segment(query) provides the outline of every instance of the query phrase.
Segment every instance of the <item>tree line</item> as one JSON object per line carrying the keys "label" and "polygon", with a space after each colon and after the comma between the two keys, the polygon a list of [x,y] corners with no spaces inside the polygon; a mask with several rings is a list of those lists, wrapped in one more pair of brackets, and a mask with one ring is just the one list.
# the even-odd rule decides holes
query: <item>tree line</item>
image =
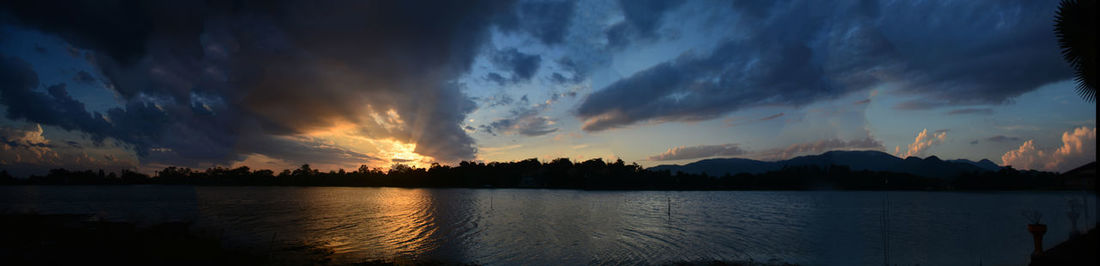
{"label": "tree line", "polygon": [[79,171],[52,169],[45,175],[33,175],[25,179],[12,177],[5,171],[0,171],[0,185],[108,185],[141,184],[220,186],[326,186],[464,188],[524,188],[624,190],[791,190],[827,189],[866,190],[898,189],[903,190],[961,190],[1075,189],[1066,185],[1064,178],[1054,173],[1030,170],[1022,171],[1007,167],[998,171],[968,173],[956,177],[930,178],[901,173],[868,171],[855,171],[846,166],[790,166],[774,171],[757,174],[715,175],[647,170],[635,163],[627,164],[620,160],[608,163],[601,159],[593,159],[575,163],[566,157],[544,162],[533,158],[514,162],[462,162],[456,166],[433,164],[427,168],[419,168],[397,163],[387,170],[362,166],[353,172],[343,170],[322,172],[306,164],[296,169],[287,169],[277,173],[268,169],[254,170],[246,166],[231,168],[217,167],[200,170],[172,166],[155,172],[153,176],[123,169],[119,173],[89,170]]}

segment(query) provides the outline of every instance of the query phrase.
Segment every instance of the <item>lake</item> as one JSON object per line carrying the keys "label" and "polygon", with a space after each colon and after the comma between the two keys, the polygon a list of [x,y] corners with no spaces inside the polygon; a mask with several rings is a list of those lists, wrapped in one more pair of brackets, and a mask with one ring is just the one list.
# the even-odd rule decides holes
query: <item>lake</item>
{"label": "lake", "polygon": [[[1031,250],[1031,239],[1022,210],[1042,211],[1044,223],[1050,228],[1043,243],[1047,249],[1069,237],[1068,200],[1081,200],[1084,192],[930,192],[908,191],[598,191],[497,189],[425,189],[314,187],[77,186],[0,186],[0,212],[86,213],[105,220],[134,222],[143,225],[171,221],[193,221],[195,230],[221,236],[226,246],[291,258],[314,256],[337,263],[373,260],[434,260],[446,262],[491,264],[643,264],[718,260],[731,261],[777,261],[800,264],[864,265],[888,263],[904,265],[1025,265]],[[1089,193],[1088,221],[1095,221],[1094,197]]]}

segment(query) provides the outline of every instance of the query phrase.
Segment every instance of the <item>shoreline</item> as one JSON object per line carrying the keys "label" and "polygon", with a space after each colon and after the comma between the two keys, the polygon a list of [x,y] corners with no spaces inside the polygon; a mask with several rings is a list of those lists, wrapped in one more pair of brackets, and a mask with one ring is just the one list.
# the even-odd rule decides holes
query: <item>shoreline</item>
{"label": "shoreline", "polygon": [[1084,191],[1090,194],[1096,194],[1095,190],[1089,190],[1065,188],[1004,189],[944,189],[940,188],[910,189],[901,188],[897,189],[854,189],[832,188],[729,188],[725,187],[717,188],[625,188],[618,189],[614,188],[565,188],[543,187],[441,187],[419,186],[358,186],[336,185],[237,185],[215,184],[208,185],[204,184],[0,184],[0,187],[109,187],[144,186],[187,187],[222,187],[226,188],[245,187],[253,187],[257,188],[266,187],[305,188],[317,187],[326,188],[387,188],[410,189],[485,189],[489,190],[498,189],[533,190],[562,190],[585,191],[866,191],[873,192],[894,191],[903,192],[907,191],[922,192],[1077,192]]}

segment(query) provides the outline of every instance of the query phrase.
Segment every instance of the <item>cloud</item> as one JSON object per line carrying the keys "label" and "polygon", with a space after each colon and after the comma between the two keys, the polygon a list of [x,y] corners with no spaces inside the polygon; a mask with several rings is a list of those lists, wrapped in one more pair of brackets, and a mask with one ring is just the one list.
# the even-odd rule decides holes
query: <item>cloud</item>
{"label": "cloud", "polygon": [[85,152],[79,151],[80,144],[72,141],[65,141],[66,145],[57,146],[44,136],[45,129],[40,124],[31,124],[21,128],[5,126],[0,127],[0,167],[15,176],[25,176],[33,174],[39,174],[62,165],[79,169],[107,169],[113,171],[121,169],[134,169],[135,167],[132,160],[120,160],[105,154],[103,159],[98,159]]}
{"label": "cloud", "polygon": [[[601,90],[588,95],[575,112],[584,122],[582,129],[589,131],[600,131],[628,125],[647,120],[668,121],[694,121],[714,118],[725,113],[746,107],[768,105],[805,104],[816,98],[829,97],[830,91],[816,89],[828,86],[823,80],[818,79],[820,70],[809,63],[809,48],[800,45],[786,46],[757,46],[736,42],[728,42],[710,55],[701,57],[687,54],[671,62],[663,63],[618,81]],[[788,93],[774,94],[770,91],[784,91]]]}
{"label": "cloud", "polygon": [[106,137],[112,135],[110,131],[111,125],[98,113],[90,113],[86,111],[83,104],[68,95],[65,84],[52,85],[46,88],[46,94],[34,90],[40,85],[37,74],[32,70],[30,64],[18,58],[4,56],[0,53],[0,103],[7,107],[6,112],[6,118],[14,120],[24,119],[32,122],[58,126],[67,130],[79,130],[87,132],[94,140],[101,141]]}
{"label": "cloud", "polygon": [[544,135],[555,132],[559,129],[553,126],[557,123],[549,117],[540,115],[538,110],[534,108],[521,107],[511,111],[511,116],[496,120],[487,125],[479,126],[488,133],[495,135],[498,133],[505,134],[518,134],[531,137]]}
{"label": "cloud", "polygon": [[1054,151],[1038,149],[1032,140],[1025,141],[1019,148],[1006,152],[1002,157],[1003,164],[1022,169],[1030,169],[1063,172],[1096,160],[1096,128],[1080,127],[1062,134],[1062,146]]}
{"label": "cloud", "polygon": [[997,136],[993,136],[986,139],[987,141],[996,142],[1015,142],[1020,140],[1020,138],[1016,137],[1011,137],[1000,135],[995,135]]}
{"label": "cloud", "polygon": [[615,24],[606,29],[605,33],[609,46],[615,48],[621,48],[627,46],[635,40],[652,40],[658,37],[657,29],[662,25],[667,12],[683,4],[684,2],[678,1],[645,0],[637,1],[620,0],[618,3],[621,9],[623,17],[623,21]]}
{"label": "cloud", "polygon": [[926,100],[927,99],[919,99],[915,100],[910,100],[899,103],[891,107],[896,110],[925,110],[947,106],[947,104],[942,102]]}
{"label": "cloud", "polygon": [[895,147],[895,154],[901,158],[907,158],[911,156],[918,156],[923,155],[924,151],[930,148],[934,145],[941,143],[945,140],[947,130],[938,130],[929,135],[927,129],[925,129],[919,132],[913,143],[909,144],[905,153],[901,153],[899,147]]}
{"label": "cloud", "polygon": [[879,26],[895,46],[906,66],[904,91],[918,95],[927,100],[947,104],[993,104],[1002,103],[1047,83],[1068,79],[1071,73],[1059,56],[1054,36],[1051,32],[1050,17],[1036,14],[1053,14],[1056,5],[1041,2],[935,2],[913,3],[891,2],[882,6],[883,21]]}
{"label": "cloud", "polygon": [[306,137],[279,136],[281,137],[261,138],[240,141],[240,145],[257,154],[274,154],[279,155],[279,159],[285,161],[296,164],[313,163],[321,163],[333,165],[355,165],[368,164],[372,162],[385,161],[385,159],[349,150],[329,144],[317,139]]}
{"label": "cloud", "polygon": [[988,115],[993,113],[993,110],[989,108],[962,108],[964,109],[960,109],[952,110],[946,113],[948,115],[958,115],[971,114]]}
{"label": "cloud", "polygon": [[727,127],[740,126],[758,122],[768,121],[783,117],[786,113],[779,113],[767,116],[757,119],[749,120],[745,118],[741,117],[732,117],[725,120]]}
{"label": "cloud", "polygon": [[746,154],[747,152],[739,147],[737,144],[722,144],[718,145],[681,146],[669,149],[661,154],[651,156],[646,160],[655,161],[683,160],[722,156],[737,156]]}
{"label": "cloud", "polygon": [[529,137],[540,136],[556,132],[560,128],[556,128],[557,120],[541,114],[546,111],[563,97],[576,95],[574,91],[563,93],[552,93],[550,98],[540,103],[531,106],[527,95],[523,95],[517,103],[523,104],[512,109],[506,117],[497,119],[490,123],[477,127],[482,131],[494,136],[498,134],[518,134]]}
{"label": "cloud", "polygon": [[[294,161],[293,150],[264,147],[269,144],[288,145],[299,135],[348,123],[355,124],[366,137],[416,144],[415,152],[444,162],[475,158],[474,141],[461,126],[467,115],[477,107],[454,81],[468,71],[473,60],[483,48],[490,26],[515,22],[501,18],[514,15],[516,8],[511,1],[437,2],[430,7],[406,2],[314,2],[306,6],[290,2],[233,5],[222,3],[186,2],[6,1],[0,6],[12,16],[8,23],[58,36],[76,48],[86,50],[108,86],[119,94],[124,106],[102,114],[86,112],[82,104],[65,94],[63,85],[44,94],[32,91],[39,82],[27,63],[4,57],[4,101],[10,117],[84,132],[97,139],[112,138],[131,144],[144,162],[179,164],[203,162],[226,163],[240,160],[247,155],[262,153],[274,159]],[[398,127],[387,127],[374,121],[371,114],[384,114],[392,110],[403,123]],[[346,158],[370,159],[340,148],[336,153]],[[520,74],[530,74],[530,59],[517,66]],[[169,148],[173,153],[149,153],[152,148]],[[542,32],[550,41],[556,33]]]}
{"label": "cloud", "polygon": [[91,74],[85,71],[79,71],[74,75],[73,80],[75,82],[83,84],[92,84],[97,81],[96,80]]}
{"label": "cloud", "polygon": [[[513,97],[505,93],[503,93],[498,95],[490,97],[483,98],[477,99],[482,102],[483,107],[488,108],[511,105],[515,101]],[[497,73],[492,73],[489,75],[493,75]],[[501,77],[498,74],[497,77]]]}
{"label": "cloud", "polygon": [[695,159],[700,158],[722,156],[744,156],[767,161],[783,160],[798,156],[809,154],[818,154],[829,151],[838,150],[885,150],[884,145],[879,141],[869,136],[862,139],[845,140],[833,138],[803,143],[792,144],[786,147],[754,151],[745,151],[735,144],[687,146],[676,147],[658,155],[649,156],[648,160],[654,161]]}
{"label": "cloud", "polygon": [[[586,78],[585,74],[580,68],[575,61],[566,57],[562,57],[555,61],[556,64],[565,75],[560,72],[556,72],[551,75],[551,80],[556,83],[564,85],[567,84],[574,84],[579,83]],[[575,96],[576,92],[571,90],[571,96]],[[569,78],[565,76],[569,74]]]}
{"label": "cloud", "polygon": [[783,148],[771,149],[753,153],[753,157],[763,160],[779,160],[788,159],[796,156],[808,154],[817,154],[834,150],[884,150],[884,145],[879,141],[869,136],[862,139],[856,139],[847,141],[839,139],[828,139],[805,143],[796,143]]}
{"label": "cloud", "polygon": [[761,118],[757,121],[766,121],[778,118],[784,116],[784,113],[779,113],[777,114],[772,115],[765,117]]}
{"label": "cloud", "polygon": [[[816,23],[795,19],[799,25],[784,25],[781,21],[752,31],[744,38],[732,39],[719,43],[714,50],[706,54],[686,53],[674,59],[635,73],[587,96],[577,109],[576,114],[584,123],[582,128],[587,131],[600,131],[646,121],[694,121],[714,118],[726,113],[750,107],[780,105],[799,106],[825,99],[832,99],[851,92],[864,89],[875,77],[871,67],[886,68],[877,62],[889,61],[885,41],[871,30],[845,29],[846,34],[828,43],[827,47],[812,47],[811,32],[833,33],[819,28]],[[821,54],[857,56],[859,60],[822,64],[813,58]]]}
{"label": "cloud", "polygon": [[545,44],[555,44],[562,43],[565,39],[572,21],[575,10],[576,2],[569,0],[562,1],[526,1],[519,3],[516,7],[516,11],[515,16],[506,17],[507,23],[501,23],[503,29],[508,32],[526,32]]}
{"label": "cloud", "polygon": [[[637,72],[597,90],[585,98],[575,112],[586,131],[600,131],[644,122],[693,121],[711,119],[730,112],[758,106],[801,106],[869,89],[881,84],[897,84],[901,94],[913,98],[894,108],[915,110],[954,105],[1000,104],[1047,83],[1068,79],[1072,73],[1060,58],[1054,37],[1050,31],[1049,16],[1036,16],[1032,14],[1052,14],[1054,5],[1040,2],[885,2],[867,1],[838,4],[806,1],[745,5],[735,4],[726,17],[739,17],[736,33],[720,42],[710,51],[695,50]],[[614,42],[614,26],[608,37]]]}
{"label": "cloud", "polygon": [[535,75],[539,68],[541,61],[541,55],[527,54],[523,53],[514,48],[510,48],[502,51],[498,51],[492,56],[490,61],[499,68],[507,70],[513,73],[512,79],[506,79],[501,75],[494,73],[490,73],[488,78],[492,81],[496,82],[501,85],[518,82],[526,81]]}
{"label": "cloud", "polygon": [[35,124],[33,127],[21,129],[10,127],[0,127],[0,149],[4,154],[0,159],[4,163],[0,165],[11,163],[26,162],[40,162],[57,158],[57,153],[53,151],[52,146],[46,138],[42,134],[44,129],[39,125]]}
{"label": "cloud", "polygon": [[583,137],[580,133],[574,132],[573,132],[566,134],[560,133],[555,135],[553,138],[554,141],[560,141],[568,139],[579,139]]}
{"label": "cloud", "polygon": [[497,152],[501,151],[510,150],[522,147],[522,145],[518,144],[515,144],[511,145],[496,147],[481,147],[479,150],[486,152]]}

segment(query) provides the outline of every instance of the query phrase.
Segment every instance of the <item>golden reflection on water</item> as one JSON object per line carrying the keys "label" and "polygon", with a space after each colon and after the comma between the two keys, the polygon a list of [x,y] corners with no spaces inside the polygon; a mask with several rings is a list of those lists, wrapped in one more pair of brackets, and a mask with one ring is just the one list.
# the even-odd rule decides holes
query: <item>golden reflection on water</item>
{"label": "golden reflection on water", "polygon": [[433,238],[437,228],[432,195],[425,189],[381,189],[366,193],[352,189],[335,191],[331,189],[307,190],[301,202],[309,205],[303,210],[308,214],[304,244],[321,249],[335,258],[346,257],[350,258],[363,257],[390,259],[415,259],[437,247],[437,241]]}

